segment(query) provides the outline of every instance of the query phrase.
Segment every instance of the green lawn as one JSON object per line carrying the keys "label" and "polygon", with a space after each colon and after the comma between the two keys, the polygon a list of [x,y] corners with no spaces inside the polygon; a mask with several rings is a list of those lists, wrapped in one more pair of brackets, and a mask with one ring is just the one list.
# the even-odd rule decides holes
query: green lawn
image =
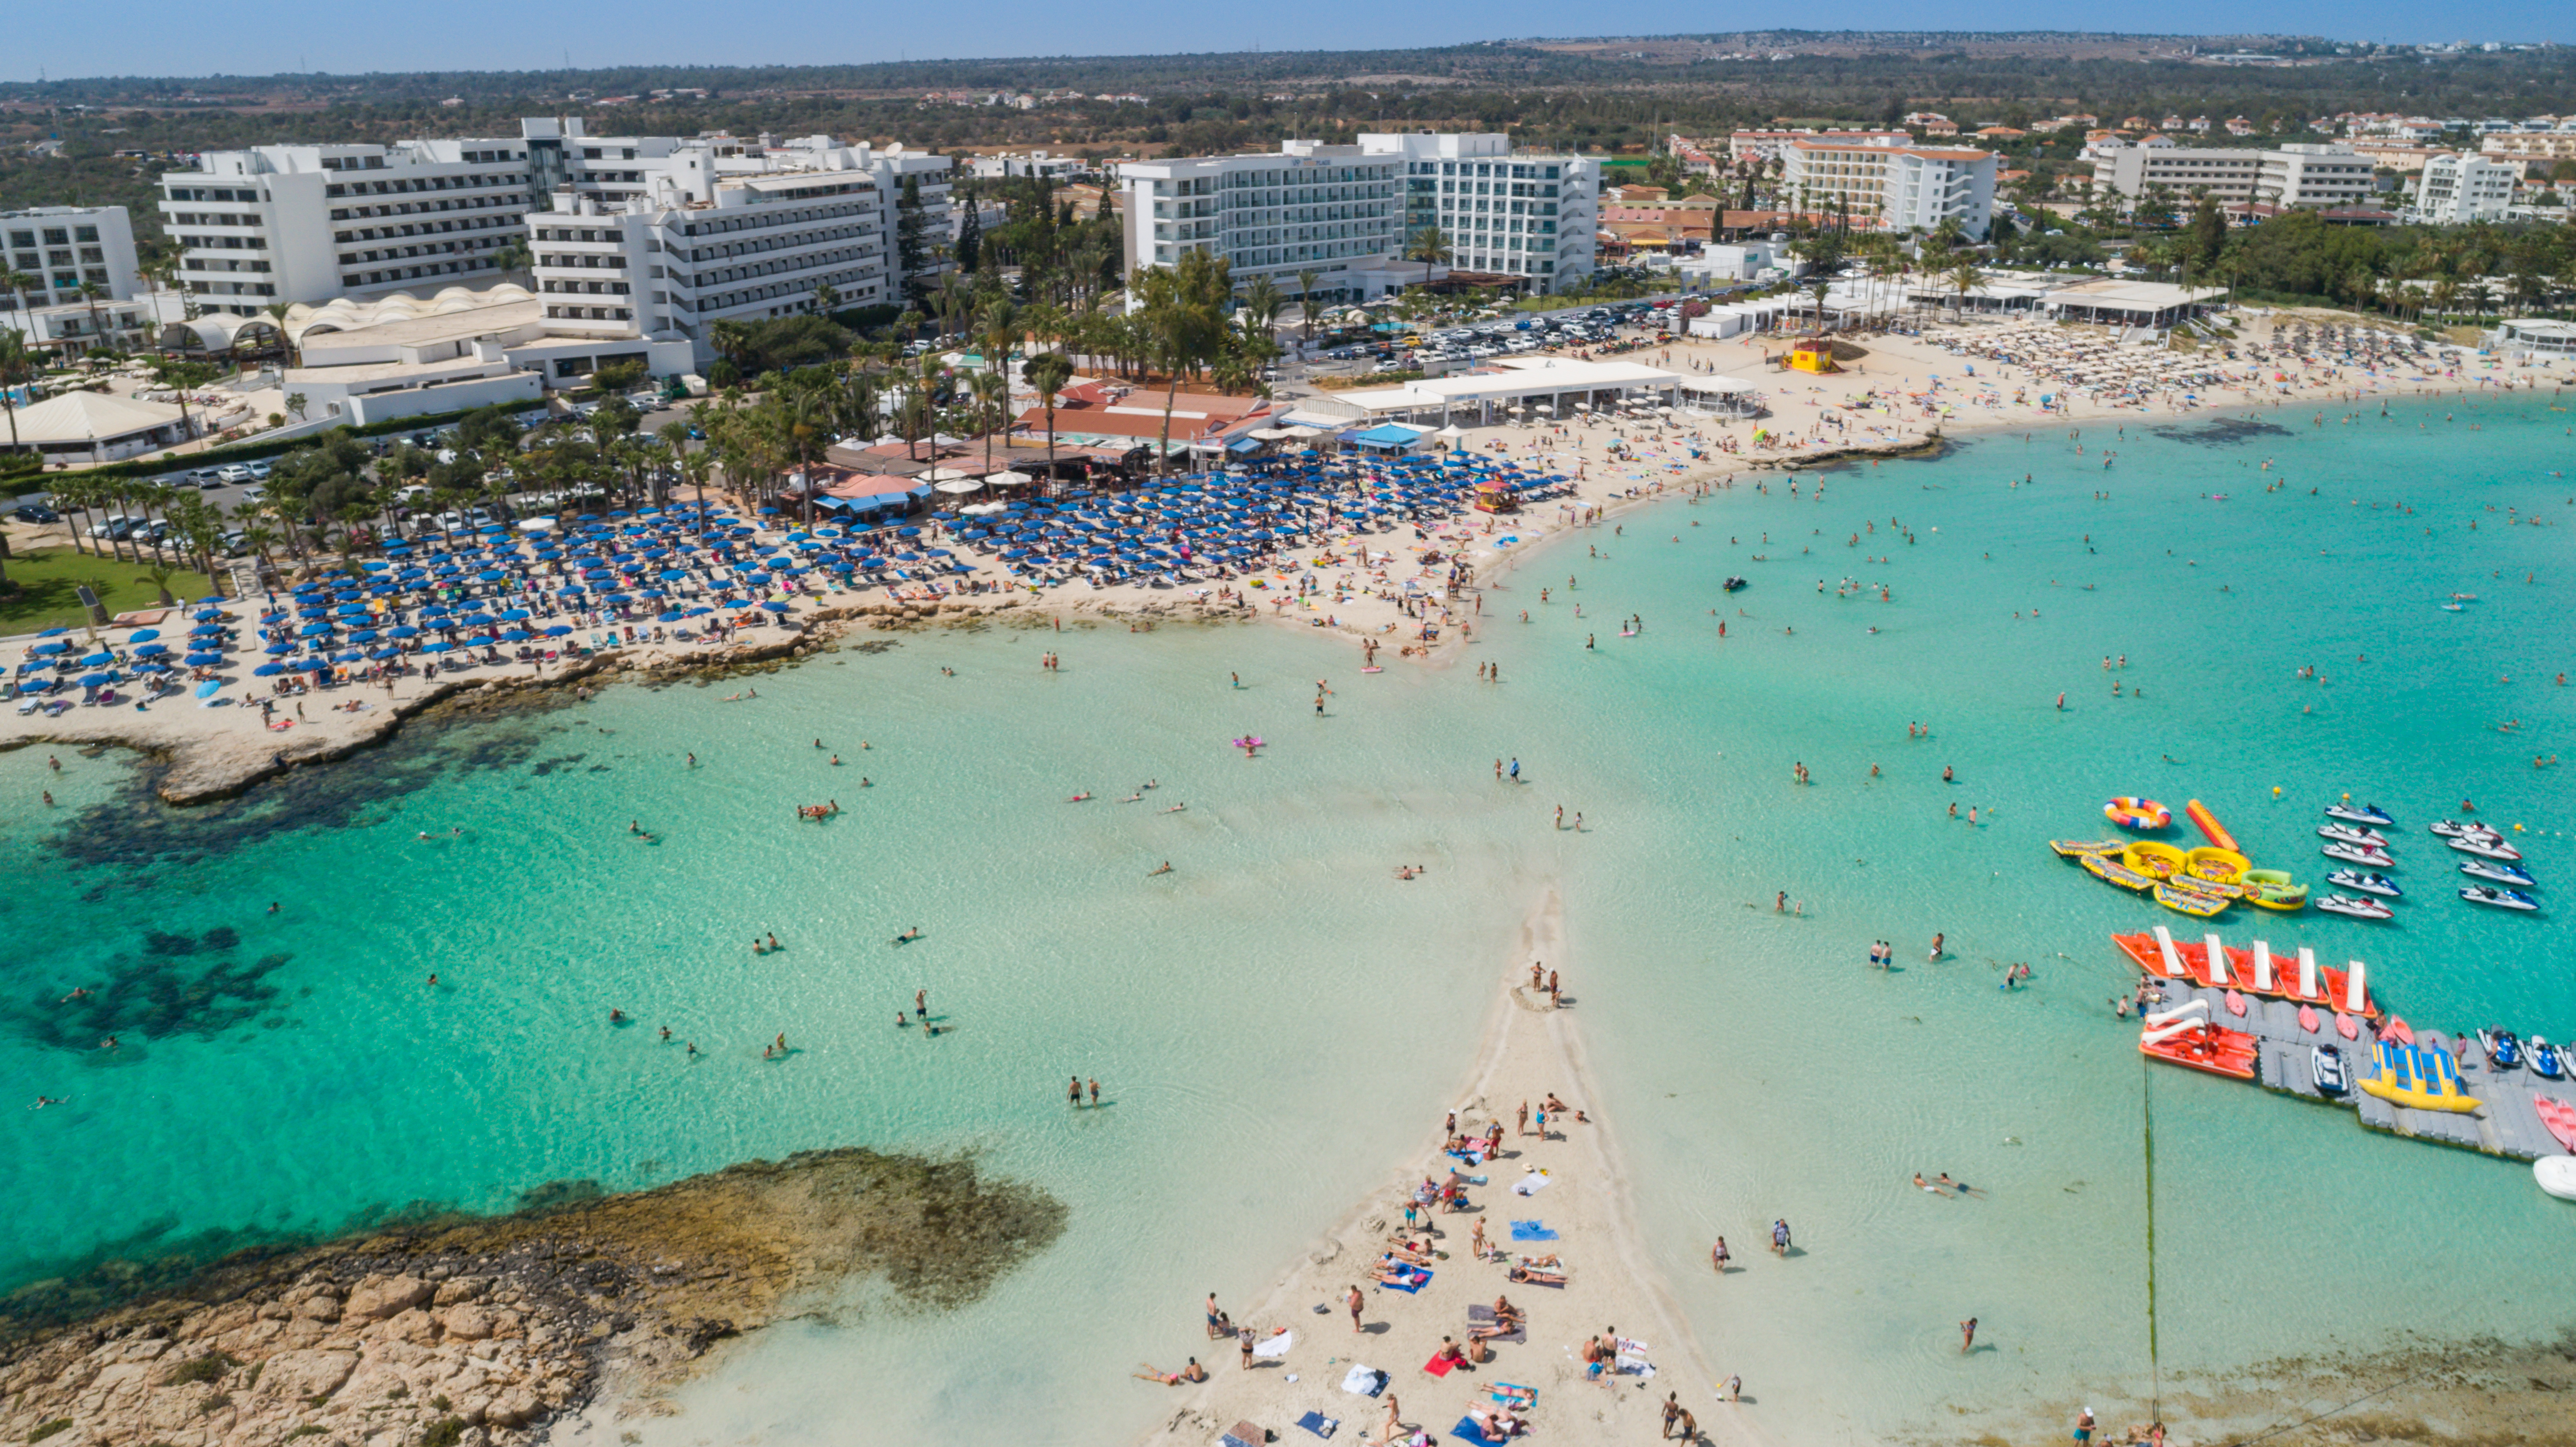
{"label": "green lawn", "polygon": [[[62,549],[12,555],[3,563],[12,590],[0,592],[0,634],[22,634],[56,626],[76,627],[87,620],[75,591],[83,582],[92,585],[110,615],[159,606],[155,586],[141,578],[149,564],[139,567],[132,562]],[[203,574],[180,570],[168,581],[172,594],[183,604],[212,594],[216,589]]]}

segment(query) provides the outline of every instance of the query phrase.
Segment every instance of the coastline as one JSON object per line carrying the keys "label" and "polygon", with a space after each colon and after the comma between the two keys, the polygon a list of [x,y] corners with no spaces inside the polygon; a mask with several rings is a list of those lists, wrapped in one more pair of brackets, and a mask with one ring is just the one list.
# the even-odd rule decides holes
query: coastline
{"label": "coastline", "polygon": [[1064,1206],[1019,1182],[981,1180],[972,1162],[896,1156],[845,1148],[749,1162],[639,1192],[604,1196],[594,1182],[562,1182],[530,1192],[514,1215],[382,1224],[324,1244],[243,1249],[138,1295],[134,1283],[170,1271],[170,1263],[111,1261],[13,1293],[0,1326],[0,1430],[16,1441],[59,1437],[61,1447],[157,1440],[179,1447],[320,1437],[324,1447],[395,1441],[475,1447],[526,1442],[602,1395],[663,1388],[696,1373],[717,1344],[782,1319],[814,1292],[851,1275],[879,1275],[898,1296],[930,1308],[961,1306],[1063,1230]]}
{"label": "coastline", "polygon": [[[2337,367],[2276,384],[2278,395],[2163,408],[2071,396],[2027,418],[2002,415],[2001,394],[1976,395],[1985,385],[2047,385],[1998,362],[1943,411],[1933,408],[1940,377],[1977,363],[1941,350],[1945,337],[1976,345],[1981,328],[1960,326],[1917,337],[1873,336],[1853,371],[1829,375],[1851,389],[1895,387],[1925,412],[1909,422],[1886,403],[1892,430],[1871,425],[1883,441],[1843,443],[1856,412],[1815,384],[1794,398],[1784,390],[1799,374],[1767,369],[1740,344],[1678,338],[1665,357],[1776,391],[1765,424],[1730,424],[1789,437],[1791,445],[1721,451],[1730,423],[1683,429],[1592,417],[1558,437],[1516,424],[1467,428],[1460,447],[1476,453],[1521,451],[1576,475],[1573,497],[1516,514],[1444,525],[1405,540],[1403,527],[1309,546],[1258,571],[1285,582],[1298,574],[1317,578],[1319,592],[1289,597],[1271,590],[1265,613],[1245,577],[1227,588],[1159,589],[1132,583],[1089,591],[960,593],[934,601],[876,600],[877,588],[809,595],[814,606],[792,626],[763,626],[763,639],[713,647],[655,643],[620,644],[546,670],[516,663],[440,680],[377,703],[355,687],[338,690],[333,704],[361,703],[360,713],[329,708],[272,734],[245,708],[191,709],[173,698],[152,714],[123,710],[58,718],[0,714],[0,752],[43,744],[131,748],[162,768],[155,787],[164,802],[178,807],[225,799],[292,766],[325,764],[384,741],[412,715],[454,698],[621,675],[674,678],[801,658],[850,634],[931,623],[974,626],[1008,615],[1032,631],[1052,624],[1268,621],[1322,631],[1347,644],[1388,643],[1398,660],[1446,669],[1472,640],[1481,595],[1550,543],[1650,502],[1757,473],[1823,470],[1941,456],[1954,441],[2010,431],[2246,415],[2329,402],[2490,391],[2485,378],[2445,378],[2421,384],[2344,377]],[[1390,570],[1396,553],[1438,547],[1472,563],[1477,577],[1452,600],[1430,587],[1422,615],[1407,614]],[[1444,629],[1436,642],[1405,643],[1434,609]],[[1385,558],[1373,568],[1336,552],[1351,543]],[[1594,442],[1631,448],[1625,461],[1588,455]],[[1416,576],[1438,581],[1441,563],[1421,566]]]}
{"label": "coastline", "polygon": [[[1306,1410],[1339,1420],[1355,1440],[1375,1441],[1393,1398],[1404,1426],[1440,1437],[1499,1382],[1537,1389],[1536,1401],[1523,1410],[1533,1430],[1631,1434],[1658,1420],[1668,1393],[1697,1418],[1699,1440],[1739,1445],[1767,1441],[1741,1405],[1728,1404],[1672,1291],[1647,1262],[1625,1166],[1585,1065],[1575,994],[1561,1010],[1525,986],[1531,964],[1567,965],[1561,898],[1551,885],[1527,918],[1456,1099],[1459,1130],[1474,1133],[1497,1121],[1505,1130],[1502,1154],[1482,1166],[1461,1169],[1490,1183],[1469,1186],[1471,1212],[1427,1214],[1439,1252],[1430,1282],[1411,1295],[1374,1285],[1365,1289],[1363,1333],[1348,1332],[1341,1301],[1402,1226],[1403,1203],[1417,1181],[1457,1162],[1441,1153],[1441,1132],[1428,1133],[1414,1156],[1350,1209],[1254,1303],[1229,1310],[1235,1325],[1261,1340],[1287,1328],[1292,1344],[1249,1370],[1235,1364],[1236,1345],[1188,1335],[1153,1367],[1175,1372],[1183,1356],[1198,1356],[1210,1379],[1183,1387],[1166,1420],[1143,1439],[1147,1447],[1197,1447],[1240,1420],[1283,1439]],[[1466,1339],[1468,1306],[1485,1304],[1498,1291],[1529,1314],[1525,1340],[1495,1345],[1491,1359],[1435,1376],[1424,1366],[1447,1338]],[[1477,1220],[1486,1222],[1488,1241],[1508,1252],[1556,1252],[1570,1277],[1563,1287],[1511,1284],[1504,1263],[1475,1261],[1468,1242]],[[1642,1347],[1652,1370],[1589,1381],[1576,1344],[1607,1327]],[[1515,1107],[1559,1092],[1588,1119],[1548,1122],[1545,1136],[1514,1136]],[[1381,1395],[1345,1392],[1343,1378],[1360,1362],[1389,1375]],[[1506,1218],[1527,1214],[1557,1233],[1543,1245],[1511,1240]],[[1507,1187],[1542,1169],[1548,1184],[1524,1198]]]}

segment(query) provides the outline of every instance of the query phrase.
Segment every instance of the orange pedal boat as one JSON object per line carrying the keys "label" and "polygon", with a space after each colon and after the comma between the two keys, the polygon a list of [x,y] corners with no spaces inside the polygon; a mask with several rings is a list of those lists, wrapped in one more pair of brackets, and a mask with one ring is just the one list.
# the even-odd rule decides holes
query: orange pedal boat
{"label": "orange pedal boat", "polygon": [[[2219,954],[2226,966],[2223,977],[2213,970],[2208,943],[2176,940],[2159,926],[2158,933],[2114,934],[2113,941],[2145,972],[2163,978],[2185,978],[2195,985],[2281,999],[2375,1019],[2382,1013],[2364,982],[2357,1008],[2351,998],[2352,977],[2346,970],[2318,965],[2309,954],[2304,966],[2312,975],[2316,994],[2300,991],[2302,961],[2271,956],[2268,971],[2258,971],[2255,949],[2219,946]],[[2168,968],[2163,953],[2169,946],[2182,973],[2178,976]],[[2257,977],[2268,972],[2268,982]]]}
{"label": "orange pedal boat", "polygon": [[2140,1038],[2139,1047],[2142,1054],[2180,1066],[2230,1078],[2250,1080],[2255,1078],[2258,1042],[2253,1034],[2226,1029],[2203,1019],[2177,1019],[2187,1010],[2149,1017],[2151,1022]]}

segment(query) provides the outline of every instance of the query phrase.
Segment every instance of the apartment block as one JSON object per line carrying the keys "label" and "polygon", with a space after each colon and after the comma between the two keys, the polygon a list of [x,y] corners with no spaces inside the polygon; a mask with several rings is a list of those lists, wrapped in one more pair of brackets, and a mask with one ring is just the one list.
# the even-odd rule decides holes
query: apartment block
{"label": "apartment block", "polygon": [[0,307],[82,301],[84,284],[99,288],[108,300],[123,301],[135,295],[139,282],[137,258],[127,211],[121,206],[81,207],[34,207],[0,214],[0,269],[31,279],[28,292],[0,298]]}
{"label": "apartment block", "polygon": [[1239,286],[1265,275],[1293,294],[1298,271],[1319,272],[1318,299],[1366,300],[1430,275],[1432,269],[1403,259],[1422,229],[1437,227],[1450,251],[1450,269],[1530,277],[1536,290],[1555,290],[1592,271],[1599,185],[1598,163],[1575,155],[1515,154],[1502,134],[1367,134],[1348,147],[1290,140],[1278,152],[1121,164],[1117,171],[1125,189],[1129,271],[1175,263],[1185,250],[1208,250],[1227,260]]}
{"label": "apartment block", "polygon": [[1780,184],[1793,210],[1847,214],[1861,223],[1901,230],[1926,230],[1954,218],[1969,237],[1982,239],[1991,224],[1997,159],[1994,153],[1972,149],[1923,147],[1885,133],[1797,136],[1783,145]]}
{"label": "apartment block", "polygon": [[2495,160],[2479,154],[2441,154],[2426,159],[2414,198],[2415,219],[2434,225],[2503,220],[2511,206],[2522,168],[2519,162]]}
{"label": "apartment block", "polygon": [[2096,171],[2097,184],[2105,181],[2132,203],[2159,185],[2183,203],[2205,194],[2222,204],[2260,204],[2292,209],[2329,209],[2357,204],[2370,198],[2374,187],[2372,158],[2357,154],[2348,143],[2290,145],[2266,149],[2244,148],[2132,147],[2113,152]]}
{"label": "apartment block", "polygon": [[2576,159],[2576,129],[2555,131],[2499,133],[2485,135],[2479,142],[2481,152],[2491,159],[2513,162],[2528,168],[2536,167],[2537,173],[2544,175],[2562,160]]}

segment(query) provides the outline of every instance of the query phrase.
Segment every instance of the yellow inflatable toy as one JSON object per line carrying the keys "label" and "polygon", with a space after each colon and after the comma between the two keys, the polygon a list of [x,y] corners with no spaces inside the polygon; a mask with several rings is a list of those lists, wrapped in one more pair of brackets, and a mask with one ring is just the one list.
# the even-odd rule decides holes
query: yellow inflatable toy
{"label": "yellow inflatable toy", "polygon": [[2361,1090],[2402,1107],[2463,1113],[2476,1110],[2481,1102],[2463,1093],[2452,1058],[2444,1051],[2384,1040],[2376,1045],[2377,1072],[2360,1082]]}

